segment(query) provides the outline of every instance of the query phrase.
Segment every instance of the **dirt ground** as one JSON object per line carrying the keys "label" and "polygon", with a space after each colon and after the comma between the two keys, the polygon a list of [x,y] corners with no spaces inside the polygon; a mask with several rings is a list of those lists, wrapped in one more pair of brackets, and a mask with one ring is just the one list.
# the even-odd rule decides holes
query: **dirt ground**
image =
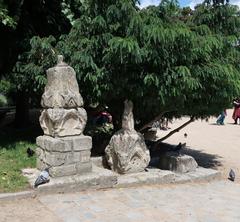
{"label": "dirt ground", "polygon": [[[207,123],[205,120],[198,120],[192,123],[183,129],[179,132],[170,137],[166,140],[164,142],[172,144],[177,144],[180,142],[185,143],[186,141],[187,146],[184,152],[189,154],[193,156],[197,161],[199,165],[205,167],[209,167],[220,170],[222,174],[223,179],[226,179],[231,168],[235,171],[236,175],[236,182],[240,183],[240,125],[234,125],[232,117],[233,110],[229,109],[227,112],[227,116],[225,120],[225,125],[216,125],[216,118],[210,118]],[[167,131],[162,131],[162,130],[158,132],[158,137],[161,137],[167,134],[172,130],[186,122],[190,118],[184,117],[184,118],[176,120],[169,124],[170,129]],[[187,137],[183,136],[186,132]]]}

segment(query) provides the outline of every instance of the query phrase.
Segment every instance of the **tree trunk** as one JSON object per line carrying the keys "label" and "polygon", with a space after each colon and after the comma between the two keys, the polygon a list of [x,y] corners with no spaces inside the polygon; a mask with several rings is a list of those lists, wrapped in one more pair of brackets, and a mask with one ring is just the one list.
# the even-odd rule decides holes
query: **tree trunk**
{"label": "tree trunk", "polygon": [[20,91],[21,92],[17,92],[16,101],[16,105],[15,122],[14,120],[15,125],[17,128],[21,128],[27,126],[29,123],[29,97],[28,93]]}
{"label": "tree trunk", "polygon": [[195,117],[191,117],[189,120],[177,128],[168,133],[168,134],[160,139],[158,139],[155,143],[153,148],[156,149],[160,143],[168,138],[174,134],[178,132],[185,127],[191,123],[195,120]]}

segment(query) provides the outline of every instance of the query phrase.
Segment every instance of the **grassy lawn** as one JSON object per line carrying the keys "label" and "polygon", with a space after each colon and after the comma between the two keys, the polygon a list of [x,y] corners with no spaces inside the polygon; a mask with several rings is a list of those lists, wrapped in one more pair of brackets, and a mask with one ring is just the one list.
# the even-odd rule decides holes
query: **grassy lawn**
{"label": "grassy lawn", "polygon": [[36,167],[36,156],[28,157],[26,150],[29,147],[36,149],[35,140],[36,137],[42,133],[34,128],[20,129],[17,130],[13,128],[9,127],[4,129],[0,129],[0,192],[12,192],[16,191],[25,190],[29,188],[26,178],[21,175],[21,169],[31,167]]}

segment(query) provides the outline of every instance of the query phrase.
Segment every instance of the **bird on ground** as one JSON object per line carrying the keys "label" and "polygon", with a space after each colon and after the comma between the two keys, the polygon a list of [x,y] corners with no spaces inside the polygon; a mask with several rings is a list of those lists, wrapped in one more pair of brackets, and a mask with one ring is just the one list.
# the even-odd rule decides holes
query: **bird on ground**
{"label": "bird on ground", "polygon": [[32,157],[34,154],[35,153],[34,150],[29,147],[27,149],[27,153],[28,157]]}
{"label": "bird on ground", "polygon": [[228,179],[234,182],[235,180],[235,172],[231,169],[229,173],[229,175]]}
{"label": "bird on ground", "polygon": [[34,186],[36,189],[39,185],[47,183],[50,181],[49,170],[49,168],[46,168],[46,169],[42,171],[36,180],[34,184]]}
{"label": "bird on ground", "polygon": [[181,141],[177,146],[174,147],[173,151],[178,152],[179,155],[180,153],[180,151],[184,148],[186,147],[186,143],[183,143],[182,145]]}
{"label": "bird on ground", "polygon": [[188,133],[184,133],[184,136],[186,139],[188,135],[186,134]]}

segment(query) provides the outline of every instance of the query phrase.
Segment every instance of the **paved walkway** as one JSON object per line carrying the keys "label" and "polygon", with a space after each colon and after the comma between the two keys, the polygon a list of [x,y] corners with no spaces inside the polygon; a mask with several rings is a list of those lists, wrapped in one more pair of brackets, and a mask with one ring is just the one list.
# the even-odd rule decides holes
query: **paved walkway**
{"label": "paved walkway", "polygon": [[158,186],[149,186],[133,188],[92,191],[70,194],[62,194],[42,196],[38,199],[19,201],[17,203],[0,203],[0,221],[3,222],[31,221],[58,222],[118,222],[195,222],[240,222],[240,184],[226,181],[216,181],[211,183]]}

